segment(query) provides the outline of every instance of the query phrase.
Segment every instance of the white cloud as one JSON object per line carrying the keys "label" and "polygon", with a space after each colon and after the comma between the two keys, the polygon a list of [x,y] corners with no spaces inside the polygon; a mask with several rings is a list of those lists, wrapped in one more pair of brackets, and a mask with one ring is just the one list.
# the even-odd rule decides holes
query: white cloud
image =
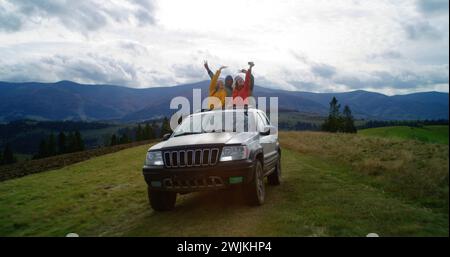
{"label": "white cloud", "polygon": [[224,74],[234,74],[250,60],[256,62],[255,73],[257,84],[291,90],[328,91],[343,91],[357,89],[371,89],[386,93],[407,92],[422,90],[448,90],[448,9],[443,11],[446,1],[359,1],[355,0],[317,1],[237,1],[168,0],[160,1],[135,0],[123,1],[116,0],[104,1],[95,0],[83,1],[45,0],[38,1],[0,0],[0,80],[28,81],[33,80],[45,81],[70,80],[87,83],[111,83],[134,87],[164,86],[197,81],[208,78],[202,68],[203,59],[208,59],[213,68],[225,64],[231,66]]}
{"label": "white cloud", "polygon": [[[83,1],[59,0],[39,0],[35,1],[21,0],[2,0],[0,12],[5,18],[3,23],[0,23],[0,30],[11,31],[17,31],[23,29],[32,29],[47,23],[51,23],[58,22],[69,29],[76,30],[83,33],[88,33],[92,31],[96,31],[112,23],[124,23],[150,24],[154,23],[153,14],[153,5],[151,1],[145,0],[115,1],[109,1],[106,5],[104,1],[97,0]],[[7,22],[9,18],[12,22]]]}

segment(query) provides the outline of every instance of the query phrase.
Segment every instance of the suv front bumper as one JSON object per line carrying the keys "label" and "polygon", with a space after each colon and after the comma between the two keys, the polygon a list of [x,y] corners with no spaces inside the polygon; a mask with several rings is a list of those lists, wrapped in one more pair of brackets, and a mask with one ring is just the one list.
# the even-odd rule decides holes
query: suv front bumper
{"label": "suv front bumper", "polygon": [[254,162],[250,160],[238,161],[220,162],[213,166],[199,167],[171,168],[167,168],[163,166],[159,167],[154,167],[144,166],[143,173],[147,185],[153,190],[167,191],[184,192],[189,192],[227,188],[236,185],[247,183],[253,179],[253,174]]}

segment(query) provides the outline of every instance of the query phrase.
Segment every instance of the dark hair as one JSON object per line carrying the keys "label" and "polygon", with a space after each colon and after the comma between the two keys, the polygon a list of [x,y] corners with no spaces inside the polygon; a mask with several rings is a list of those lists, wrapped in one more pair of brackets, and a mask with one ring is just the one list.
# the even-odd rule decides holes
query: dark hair
{"label": "dark hair", "polygon": [[229,86],[232,86],[233,82],[233,77],[231,75],[227,75],[225,79],[225,86],[227,86],[227,82],[231,83],[230,84]]}

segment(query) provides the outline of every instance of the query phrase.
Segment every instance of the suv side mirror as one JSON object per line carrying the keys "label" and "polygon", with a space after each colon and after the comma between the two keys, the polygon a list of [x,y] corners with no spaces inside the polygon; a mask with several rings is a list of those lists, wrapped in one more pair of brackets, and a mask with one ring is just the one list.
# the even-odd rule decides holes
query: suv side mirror
{"label": "suv side mirror", "polygon": [[274,126],[271,126],[267,125],[262,129],[263,130],[258,133],[263,136],[267,136],[270,135],[271,130],[273,132],[275,132],[275,130],[276,130]]}
{"label": "suv side mirror", "polygon": [[168,134],[164,134],[162,138],[163,141],[165,141],[169,139],[171,135],[171,133],[166,133]]}

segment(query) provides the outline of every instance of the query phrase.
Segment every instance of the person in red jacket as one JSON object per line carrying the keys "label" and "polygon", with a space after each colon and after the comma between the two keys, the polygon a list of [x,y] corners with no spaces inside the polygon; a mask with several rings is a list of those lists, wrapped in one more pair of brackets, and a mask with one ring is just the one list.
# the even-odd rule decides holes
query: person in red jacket
{"label": "person in red jacket", "polygon": [[255,64],[253,62],[249,62],[249,69],[245,71],[245,80],[240,76],[236,76],[235,79],[235,85],[232,96],[233,96],[233,104],[238,104],[238,100],[234,101],[236,97],[241,97],[244,102],[244,104],[247,103],[247,98],[252,95],[253,86],[252,79],[252,73],[251,75],[253,65]]}

